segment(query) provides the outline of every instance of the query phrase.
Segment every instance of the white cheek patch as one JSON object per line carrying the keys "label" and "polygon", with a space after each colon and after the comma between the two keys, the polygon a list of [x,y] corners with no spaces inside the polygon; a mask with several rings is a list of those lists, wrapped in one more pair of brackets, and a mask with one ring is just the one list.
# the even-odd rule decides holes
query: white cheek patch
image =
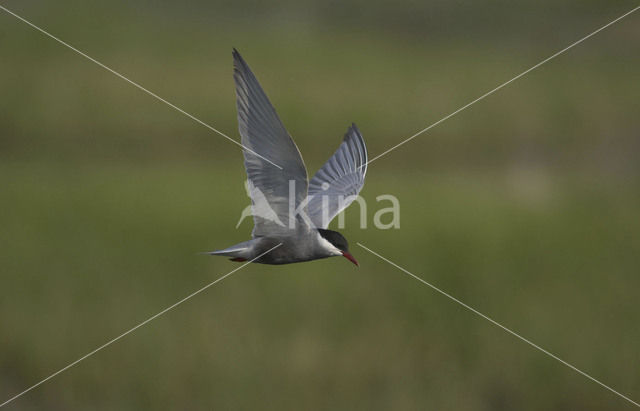
{"label": "white cheek patch", "polygon": [[323,237],[319,234],[318,233],[320,245],[326,250],[332,254],[338,256],[342,255],[344,253],[337,248]]}

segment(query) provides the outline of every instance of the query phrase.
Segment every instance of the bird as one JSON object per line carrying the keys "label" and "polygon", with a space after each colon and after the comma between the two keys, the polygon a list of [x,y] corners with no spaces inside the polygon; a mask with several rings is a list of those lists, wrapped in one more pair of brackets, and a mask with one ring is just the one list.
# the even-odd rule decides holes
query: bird
{"label": "bird", "polygon": [[338,149],[310,180],[299,149],[287,131],[257,79],[238,51],[234,48],[232,53],[233,59],[238,125],[247,176],[247,192],[251,198],[254,226],[251,239],[226,248],[205,253],[211,255],[229,257],[231,261],[278,265],[303,262],[337,256],[343,256],[357,266],[358,262],[349,251],[348,242],[341,233],[327,228],[333,218],[352,203],[363,187],[367,169],[368,155],[363,136],[354,122],[348,129]]}

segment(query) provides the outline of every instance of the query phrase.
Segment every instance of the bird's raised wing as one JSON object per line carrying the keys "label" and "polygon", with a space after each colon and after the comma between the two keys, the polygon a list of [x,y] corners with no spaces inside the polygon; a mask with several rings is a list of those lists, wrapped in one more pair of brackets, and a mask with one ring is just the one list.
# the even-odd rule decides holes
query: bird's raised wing
{"label": "bird's raised wing", "polygon": [[367,167],[368,156],[364,140],[357,126],[353,124],[348,130],[341,145],[334,154],[313,177],[309,183],[307,211],[308,216],[317,228],[327,228],[331,220],[339,213],[353,202],[363,186]]}
{"label": "bird's raised wing", "polygon": [[[295,210],[307,195],[308,182],[306,169],[298,148],[284,127],[253,73],[235,48],[233,53],[239,129],[242,145],[252,151],[244,150],[245,168],[252,187],[251,194],[254,209],[264,210],[267,206],[275,213],[277,219],[264,218],[268,213],[254,213],[254,229],[252,235],[256,237],[287,232],[291,229],[289,218],[289,195],[290,185],[294,184],[292,199]],[[253,194],[259,191],[263,197],[258,198]],[[263,204],[266,199],[267,204]]]}

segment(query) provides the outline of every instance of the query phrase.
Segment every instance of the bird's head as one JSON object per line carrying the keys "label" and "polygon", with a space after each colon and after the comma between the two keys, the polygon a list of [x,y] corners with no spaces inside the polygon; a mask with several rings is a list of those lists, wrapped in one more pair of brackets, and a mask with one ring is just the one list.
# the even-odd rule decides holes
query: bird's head
{"label": "bird's head", "polygon": [[327,246],[328,251],[334,253],[330,255],[342,255],[358,267],[359,265],[355,258],[349,253],[348,247],[348,243],[346,239],[343,235],[338,232],[330,230],[322,229],[317,229],[322,239],[329,243]]}

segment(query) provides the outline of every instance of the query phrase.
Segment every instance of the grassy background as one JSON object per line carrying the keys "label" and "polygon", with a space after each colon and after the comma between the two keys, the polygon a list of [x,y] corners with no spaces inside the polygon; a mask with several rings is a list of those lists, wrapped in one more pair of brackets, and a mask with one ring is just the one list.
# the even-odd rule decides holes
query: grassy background
{"label": "grassy background", "polygon": [[[623,409],[631,405],[354,245],[359,241],[637,401],[640,396],[640,336],[637,291],[640,286],[640,190],[638,97],[640,93],[638,16],[633,15],[371,165],[363,195],[368,201],[370,227],[378,194],[394,193],[401,201],[401,230],[358,229],[356,209],[348,211],[346,233],[361,269],[339,258],[281,267],[250,266],[10,404],[6,409],[534,409]],[[249,221],[234,229],[246,199],[241,154],[235,146],[3,12],[0,16],[0,283],[0,398],[1,402],[237,266],[227,261],[194,254],[247,239],[251,229]],[[628,1],[506,2],[350,2],[290,1],[268,4],[243,0],[231,6],[209,2],[65,1],[55,3],[6,1],[1,3],[222,131],[237,138],[230,50],[236,46],[253,68],[301,150],[311,173],[336,149],[347,126],[355,120],[365,136],[372,157],[635,6]]]}

